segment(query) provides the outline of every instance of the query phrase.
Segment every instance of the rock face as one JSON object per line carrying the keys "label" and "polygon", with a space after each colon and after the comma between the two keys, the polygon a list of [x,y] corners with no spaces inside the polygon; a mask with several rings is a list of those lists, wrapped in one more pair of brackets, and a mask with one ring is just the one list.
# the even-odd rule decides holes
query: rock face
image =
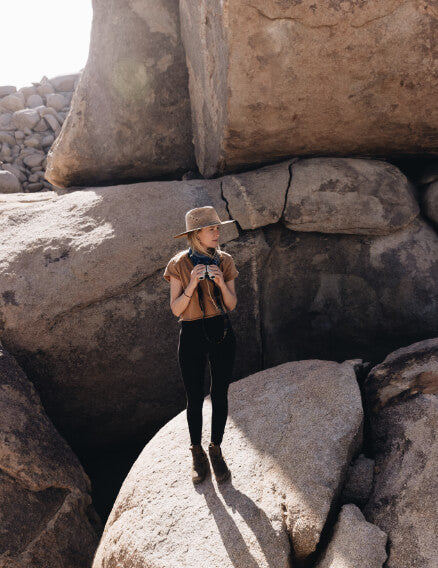
{"label": "rock face", "polygon": [[388,534],[390,545],[389,557],[385,566],[389,568],[411,568],[416,565],[425,568],[437,568],[438,520],[437,509],[438,481],[436,473],[438,469],[438,338],[419,342],[391,353],[382,363],[371,370],[365,381],[366,399],[371,416],[377,470],[374,491],[365,509],[366,518],[376,524]]}
{"label": "rock face", "polygon": [[[108,520],[92,568],[116,565],[122,559],[125,568],[137,566],[187,568],[195,566],[227,567],[254,566],[270,568],[286,566],[291,554],[289,538],[296,557],[303,559],[315,550],[332,503],[336,500],[350,459],[360,446],[362,433],[362,406],[354,369],[360,360],[339,363],[317,360],[288,363],[257,373],[229,386],[229,414],[222,449],[232,472],[232,479],[220,487],[211,476],[195,489],[190,478],[189,441],[185,410],[166,424],[145,447],[124,482]],[[210,425],[211,407],[209,397],[204,404],[204,425]],[[204,427],[203,445],[209,444],[209,428]]]}
{"label": "rock face", "polygon": [[362,2],[351,0],[343,2],[303,0],[298,2],[263,0],[220,2],[181,0],[181,26],[187,59],[196,157],[200,171],[208,177],[220,172],[233,171],[242,165],[263,163],[293,155],[325,154],[334,155],[376,155],[426,153],[438,153],[436,134],[438,115],[435,99],[437,80],[431,69],[435,68],[434,51],[436,44],[436,7],[430,3],[421,3],[411,0],[401,3],[397,0]]}
{"label": "rock face", "polygon": [[262,230],[272,252],[263,266],[259,284],[259,290],[265,290],[259,307],[264,338],[282,338],[277,341],[265,339],[263,344],[264,364],[268,366],[289,360],[304,357],[324,357],[337,360],[343,356],[360,356],[381,359],[384,354],[400,345],[425,337],[438,335],[438,235],[428,224],[418,218],[404,229],[387,235],[379,236],[300,233],[286,230],[279,224]]}
{"label": "rock face", "polygon": [[168,174],[175,175],[194,168],[194,153],[191,137],[190,106],[188,96],[188,76],[179,28],[178,0],[151,1],[108,0],[95,0],[93,4],[94,12],[89,58],[72,102],[72,106],[61,133],[49,153],[46,178],[56,186],[62,187],[143,180]]}
{"label": "rock face", "polygon": [[0,496],[1,506],[0,519],[2,530],[0,536],[0,567],[5,568],[37,568],[45,566],[52,568],[88,568],[98,543],[98,534],[101,530],[100,521],[91,505],[90,482],[78,460],[64,440],[55,429],[45,413],[37,393],[11,355],[0,344],[0,435],[1,441],[0,464]]}
{"label": "rock face", "polygon": [[[293,232],[284,227],[283,209],[290,180],[290,171],[299,162],[287,162],[256,171],[212,180],[195,180],[180,182],[157,182],[75,191],[65,194],[5,195],[0,198],[0,229],[4,238],[0,244],[0,328],[3,340],[35,384],[54,423],[73,446],[125,443],[126,439],[141,441],[185,407],[185,397],[176,355],[179,326],[169,307],[169,287],[161,275],[170,257],[187,244],[171,237],[184,229],[184,215],[187,210],[201,205],[214,205],[223,221],[231,216],[250,229],[240,234],[235,223],[222,234],[221,243],[234,257],[240,273],[236,281],[239,308],[230,314],[239,342],[234,378],[238,379],[266,367],[301,358],[343,359],[359,356],[380,358],[400,343],[438,334],[438,236],[419,216],[401,230],[388,222],[388,235],[377,236]],[[402,212],[411,194],[399,191],[398,210]],[[362,229],[361,216],[351,219]]]}
{"label": "rock face", "polygon": [[346,504],[342,508],[337,522],[335,526],[333,536],[321,560],[317,563],[316,568],[381,568],[387,557],[385,549],[387,535],[376,526],[366,521],[360,509],[352,504]]}

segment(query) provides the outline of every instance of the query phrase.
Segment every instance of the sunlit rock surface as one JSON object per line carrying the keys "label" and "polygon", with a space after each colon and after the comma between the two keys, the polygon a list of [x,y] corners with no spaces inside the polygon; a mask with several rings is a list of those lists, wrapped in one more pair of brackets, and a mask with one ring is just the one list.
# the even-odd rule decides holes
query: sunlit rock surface
{"label": "sunlit rock surface", "polygon": [[[332,504],[340,491],[351,456],[360,448],[362,433],[362,405],[354,370],[361,360],[340,363],[318,360],[307,360],[283,364],[257,373],[230,385],[229,396],[229,416],[221,449],[232,472],[231,481],[219,486],[212,474],[199,487],[192,484],[190,473],[191,458],[186,413],[182,412],[163,427],[146,446],[125,480],[106,525],[92,568],[101,568],[123,562],[124,568],[132,568],[142,564],[149,567],[189,568],[208,565],[215,568],[247,567],[272,568],[286,566],[292,550],[295,557],[304,558],[315,550]],[[208,446],[211,416],[210,398],[204,402],[203,444]]]}

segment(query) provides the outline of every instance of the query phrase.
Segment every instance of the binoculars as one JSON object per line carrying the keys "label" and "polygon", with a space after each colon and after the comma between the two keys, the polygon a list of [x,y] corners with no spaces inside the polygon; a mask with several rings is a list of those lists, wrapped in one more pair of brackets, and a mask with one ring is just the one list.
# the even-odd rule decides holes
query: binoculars
{"label": "binoculars", "polygon": [[205,278],[212,280],[216,279],[215,278],[214,274],[210,272],[209,267],[209,265],[206,265],[206,267],[205,272],[198,277],[200,279],[198,280],[203,280]]}

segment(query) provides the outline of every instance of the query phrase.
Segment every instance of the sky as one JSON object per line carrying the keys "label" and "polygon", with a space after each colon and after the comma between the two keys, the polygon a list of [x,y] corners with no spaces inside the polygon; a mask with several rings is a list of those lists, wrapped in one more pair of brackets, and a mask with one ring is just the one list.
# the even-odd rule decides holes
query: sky
{"label": "sky", "polygon": [[92,16],[92,0],[1,0],[1,16],[0,51],[1,55],[0,76],[0,86],[12,85],[18,88],[40,81],[43,76],[51,77],[78,72],[85,66],[87,60]]}

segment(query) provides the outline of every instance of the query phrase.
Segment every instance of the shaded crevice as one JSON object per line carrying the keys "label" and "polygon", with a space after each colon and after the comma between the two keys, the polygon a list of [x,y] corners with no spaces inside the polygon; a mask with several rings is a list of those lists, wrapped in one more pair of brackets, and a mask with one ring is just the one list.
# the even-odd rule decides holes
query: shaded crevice
{"label": "shaded crevice", "polygon": [[[261,347],[261,370],[267,369],[265,355],[267,350],[266,347],[269,341],[268,335],[265,331],[263,298],[265,297],[264,288],[268,276],[263,277],[263,275],[271,274],[270,266],[271,262],[271,258],[279,243],[280,239],[280,232],[272,228],[275,227],[279,227],[280,223],[278,222],[273,225],[262,227],[261,228],[264,239],[270,248],[265,261],[265,268],[259,282],[259,288],[260,292],[258,300],[259,306],[260,333]],[[273,240],[272,238],[268,239],[266,234],[274,232]]]}
{"label": "shaded crevice", "polygon": [[[223,182],[221,179],[220,184],[220,189],[221,197],[225,204],[225,207],[229,217],[229,219],[233,219],[233,217],[230,210],[229,203],[227,199],[224,194],[223,187]],[[239,223],[237,219],[236,218],[236,223],[239,234],[239,239],[244,233],[244,232]]]}
{"label": "shaded crevice", "polygon": [[372,367],[378,363],[374,362],[366,361],[354,368],[355,373],[360,392],[363,411],[363,440],[361,452],[362,452],[366,458],[375,459],[375,452],[372,440],[372,429],[370,415],[367,402],[366,394],[364,388],[364,381]]}
{"label": "shaded crevice", "polygon": [[284,216],[287,203],[289,190],[291,186],[292,178],[292,169],[293,165],[299,161],[300,161],[300,158],[295,158],[289,163],[288,167],[289,173],[289,178],[287,188],[286,188],[284,201],[281,213],[278,222],[283,222],[284,225]]}

